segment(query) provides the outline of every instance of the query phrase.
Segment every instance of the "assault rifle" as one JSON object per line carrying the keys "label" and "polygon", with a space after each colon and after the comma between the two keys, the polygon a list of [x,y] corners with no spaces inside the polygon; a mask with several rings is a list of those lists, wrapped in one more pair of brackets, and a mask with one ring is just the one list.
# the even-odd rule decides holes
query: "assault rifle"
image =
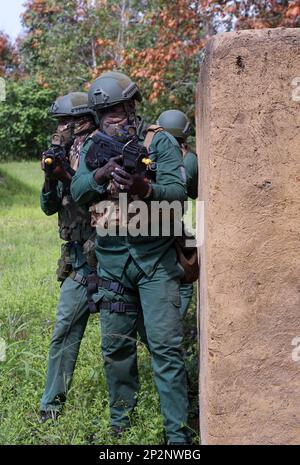
{"label": "assault rifle", "polygon": [[93,142],[88,151],[85,160],[87,167],[92,170],[103,167],[112,157],[123,156],[120,164],[125,171],[131,174],[137,173],[145,177],[151,177],[151,175],[156,169],[156,163],[149,158],[152,153],[148,152],[147,148],[139,144],[135,131],[130,131],[131,127],[124,130],[120,130],[114,138],[111,137],[99,131],[92,137]]}

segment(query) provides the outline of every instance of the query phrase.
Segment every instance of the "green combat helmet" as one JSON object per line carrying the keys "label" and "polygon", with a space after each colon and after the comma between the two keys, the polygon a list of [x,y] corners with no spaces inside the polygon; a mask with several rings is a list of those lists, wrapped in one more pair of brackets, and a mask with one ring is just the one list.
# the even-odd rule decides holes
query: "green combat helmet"
{"label": "green combat helmet", "polygon": [[80,116],[89,115],[95,116],[94,113],[88,105],[88,94],[84,92],[72,92],[58,98],[51,106],[49,112],[50,115],[55,118],[62,117],[76,117]]}
{"label": "green combat helmet", "polygon": [[136,84],[126,75],[120,72],[114,71],[104,73],[93,82],[88,92],[88,97],[89,107],[94,110],[102,110],[122,102],[126,102],[134,98],[140,102],[142,98],[139,90]]}
{"label": "green combat helmet", "polygon": [[183,141],[186,140],[191,130],[191,125],[188,118],[182,111],[176,110],[169,110],[162,112],[157,121],[157,124],[162,127],[166,130],[176,138],[182,139]]}

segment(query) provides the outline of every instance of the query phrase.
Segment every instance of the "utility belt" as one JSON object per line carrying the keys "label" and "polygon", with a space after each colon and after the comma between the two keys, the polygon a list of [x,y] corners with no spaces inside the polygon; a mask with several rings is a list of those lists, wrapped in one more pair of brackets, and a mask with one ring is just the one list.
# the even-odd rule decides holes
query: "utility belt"
{"label": "utility belt", "polygon": [[113,302],[100,302],[98,305],[99,311],[102,310],[109,310],[111,314],[112,313],[137,313],[140,309],[141,308],[139,305],[117,301]]}
{"label": "utility belt", "polygon": [[78,283],[84,285],[82,286],[87,286],[88,280],[86,276],[81,275],[81,274],[74,271],[72,271],[69,275],[69,277]]}
{"label": "utility belt", "polygon": [[138,304],[127,303],[119,301],[108,302],[106,301],[102,301],[95,303],[92,297],[94,294],[98,292],[99,288],[114,292],[118,294],[123,295],[126,289],[128,293],[128,289],[124,287],[121,283],[107,279],[103,279],[99,277],[96,273],[90,273],[87,278],[87,297],[88,301],[89,309],[91,313],[97,313],[102,310],[108,310],[112,313],[123,313],[132,312],[137,313],[140,309],[140,305]]}
{"label": "utility belt", "polygon": [[100,302],[96,304],[92,298],[92,295],[97,292],[99,287],[103,289],[110,290],[122,295],[125,291],[125,287],[121,284],[115,281],[110,280],[106,280],[98,277],[96,273],[92,273],[88,276],[84,276],[79,273],[72,271],[69,275],[69,277],[78,283],[82,285],[87,287],[87,292],[88,302],[89,308],[91,313],[96,313],[102,310],[108,310],[112,313],[137,313],[140,309],[140,305],[118,301],[108,302]]}

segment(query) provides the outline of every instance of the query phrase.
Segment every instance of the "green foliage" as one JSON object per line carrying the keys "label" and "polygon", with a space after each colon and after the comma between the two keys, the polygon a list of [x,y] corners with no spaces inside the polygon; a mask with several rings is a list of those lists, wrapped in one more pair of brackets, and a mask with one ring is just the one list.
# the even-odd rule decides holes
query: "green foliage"
{"label": "green foliage", "polygon": [[53,123],[48,114],[48,110],[52,101],[55,97],[55,93],[50,89],[42,87],[33,79],[19,81],[7,80],[6,89],[6,101],[0,103],[0,160],[27,158],[37,158],[40,154],[47,146],[47,140],[52,129]]}
{"label": "green foliage", "polygon": [[58,89],[61,94],[76,90],[81,90],[81,86],[86,83],[90,75],[90,69],[93,65],[93,39],[95,35],[95,26],[99,24],[94,11],[90,7],[90,2],[74,0],[54,0],[42,1],[30,0],[25,5],[26,9],[23,18],[23,23],[26,33],[20,45],[20,51],[26,74],[37,76],[39,82],[46,83],[51,87]]}
{"label": "green foliage", "polygon": [[[121,440],[112,438],[109,432],[109,411],[107,389],[101,355],[98,314],[91,317],[81,345],[79,357],[72,386],[63,412],[55,426],[51,421],[44,424],[39,423],[39,404],[44,386],[47,364],[47,356],[55,319],[55,310],[59,292],[59,285],[56,280],[55,272],[60,246],[57,231],[57,216],[48,217],[39,209],[39,191],[43,180],[38,161],[5,163],[0,165],[0,284],[1,290],[0,335],[7,343],[7,357],[5,362],[0,362],[0,444],[159,444],[164,442],[162,418],[159,413],[159,401],[153,381],[151,362],[146,348],[139,344],[138,350],[141,387],[137,406],[132,419],[132,427]],[[194,384],[197,376],[194,366],[197,349],[192,358],[189,332],[186,332],[187,362],[191,364],[190,373]],[[188,320],[192,319],[195,327],[195,307],[193,303]],[[196,432],[195,443],[199,439]]]}
{"label": "green foliage", "polygon": [[[300,7],[297,2],[244,2],[234,1],[228,2],[210,1],[176,0],[176,4],[161,0],[28,0],[24,4],[22,19],[24,34],[15,44],[11,44],[7,36],[0,32],[0,74],[35,80],[40,85],[52,90],[53,98],[71,91],[87,90],[90,82],[105,71],[115,69],[124,70],[141,88],[144,98],[139,112],[150,122],[154,122],[162,111],[172,108],[182,109],[194,123],[195,91],[201,54],[210,36],[215,33],[237,29],[283,26],[288,27],[300,27]],[[17,138],[17,145],[4,156],[17,155],[24,146],[24,156],[31,156],[32,144],[40,150],[38,143],[30,138],[36,134],[19,127],[22,131],[21,144],[17,136],[6,125],[1,127],[2,140]],[[48,131],[42,136],[44,118],[41,118],[40,139],[47,137]],[[37,113],[43,110],[39,99]],[[9,108],[5,114],[14,112],[14,108]]]}
{"label": "green foliage", "polygon": [[13,47],[8,36],[2,31],[0,31],[0,76],[5,75],[13,68]]}

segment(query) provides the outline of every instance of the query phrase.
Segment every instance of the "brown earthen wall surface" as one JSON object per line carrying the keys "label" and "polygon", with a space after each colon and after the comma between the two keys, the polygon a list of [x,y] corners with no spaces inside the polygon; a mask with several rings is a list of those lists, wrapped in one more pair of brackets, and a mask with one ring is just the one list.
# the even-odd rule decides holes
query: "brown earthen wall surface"
{"label": "brown earthen wall surface", "polygon": [[300,101],[294,101],[292,95],[300,100],[300,92],[291,84],[297,76],[300,89],[300,29],[275,29],[222,34],[212,39],[207,48],[201,68],[197,94],[197,145],[200,173],[200,200],[204,201],[204,241],[201,247],[200,304],[200,428],[203,444],[300,444],[300,361],[292,361],[292,340],[300,334]]}

